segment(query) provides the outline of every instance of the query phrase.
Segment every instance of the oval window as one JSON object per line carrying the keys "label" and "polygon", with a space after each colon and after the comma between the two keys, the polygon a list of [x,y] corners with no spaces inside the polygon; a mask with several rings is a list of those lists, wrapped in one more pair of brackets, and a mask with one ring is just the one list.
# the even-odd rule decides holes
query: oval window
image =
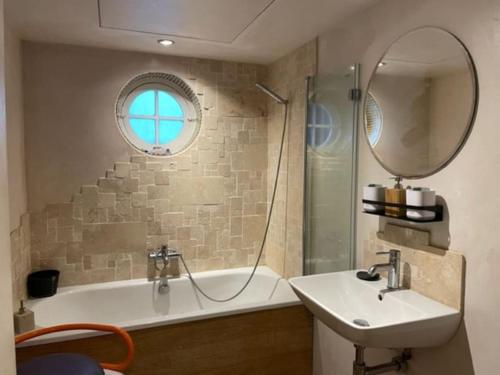
{"label": "oval window", "polygon": [[190,88],[182,80],[175,76],[162,73],[147,73],[133,79],[123,88],[118,98],[116,111],[119,127],[126,140],[137,149],[150,155],[165,156],[176,154],[184,150],[192,143],[199,131],[201,112],[197,98]]}

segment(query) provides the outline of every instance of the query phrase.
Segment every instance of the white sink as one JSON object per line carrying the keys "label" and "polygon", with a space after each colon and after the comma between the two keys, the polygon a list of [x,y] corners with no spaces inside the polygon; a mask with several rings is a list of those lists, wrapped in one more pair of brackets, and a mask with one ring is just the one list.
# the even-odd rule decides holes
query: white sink
{"label": "white sink", "polygon": [[[386,293],[382,301],[378,299],[379,291],[387,287],[387,280],[383,278],[378,281],[364,281],[356,278],[356,270],[292,278],[289,282],[299,297],[310,311],[320,320],[345,338],[358,345],[366,347],[393,348],[409,348],[439,346],[450,340],[457,330],[461,320],[461,312],[426,297],[412,290],[404,290]],[[359,325],[368,323],[368,326]]]}

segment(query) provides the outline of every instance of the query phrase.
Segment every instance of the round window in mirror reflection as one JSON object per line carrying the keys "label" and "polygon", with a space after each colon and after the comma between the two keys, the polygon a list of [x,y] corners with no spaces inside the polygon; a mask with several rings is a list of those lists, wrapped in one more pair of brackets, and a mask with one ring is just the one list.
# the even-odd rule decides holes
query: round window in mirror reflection
{"label": "round window in mirror reflection", "polygon": [[333,121],[329,112],[322,104],[316,103],[309,104],[307,118],[308,116],[307,131],[307,144],[315,150],[328,146],[332,142],[333,134]]}
{"label": "round window in mirror reflection", "polygon": [[455,36],[444,30],[432,27],[426,27],[409,32],[398,39],[391,45],[382,58],[370,79],[364,107],[365,133],[373,154],[383,167],[393,175],[409,178],[421,178],[435,173],[448,165],[461,149],[470,133],[474,121],[477,104],[477,78],[473,62],[466,48]]}
{"label": "round window in mirror reflection", "polygon": [[376,101],[371,94],[368,94],[366,99],[365,110],[365,124],[366,132],[370,146],[375,147],[379,140],[382,132],[382,124],[383,126],[382,113],[380,107]]}

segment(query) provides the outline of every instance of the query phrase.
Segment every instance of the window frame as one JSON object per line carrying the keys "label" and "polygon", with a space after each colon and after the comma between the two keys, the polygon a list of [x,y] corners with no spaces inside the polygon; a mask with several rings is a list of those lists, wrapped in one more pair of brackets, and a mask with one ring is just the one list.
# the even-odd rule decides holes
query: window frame
{"label": "window frame", "polygon": [[[192,145],[200,130],[201,116],[201,109],[196,96],[186,83],[179,78],[173,75],[164,73],[145,73],[129,81],[121,90],[116,103],[116,118],[121,134],[132,147],[143,153],[153,156],[172,156],[184,151]],[[179,135],[173,140],[167,143],[163,144],[158,143],[159,124],[160,120],[169,120],[169,116],[162,116],[160,119],[159,112],[152,116],[145,116],[144,119],[150,119],[155,121],[155,144],[150,144],[139,138],[132,129],[129,120],[131,118],[141,118],[141,115],[133,116],[129,116],[129,108],[135,98],[144,92],[150,90],[161,91],[165,92],[173,97],[181,107],[183,114],[183,126]],[[171,120],[177,121],[182,119],[179,117],[172,117]],[[155,112],[159,111],[155,103]]]}

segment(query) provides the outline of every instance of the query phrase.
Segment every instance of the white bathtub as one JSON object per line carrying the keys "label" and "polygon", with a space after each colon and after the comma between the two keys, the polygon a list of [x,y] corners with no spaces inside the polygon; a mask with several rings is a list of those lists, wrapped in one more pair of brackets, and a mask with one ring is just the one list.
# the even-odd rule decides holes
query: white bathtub
{"label": "white bathtub", "polygon": [[[302,304],[286,281],[267,267],[263,266],[258,268],[253,279],[245,291],[232,301],[221,303],[212,302],[201,295],[186,276],[169,280],[169,291],[165,294],[158,294],[158,283],[140,279],[60,288],[54,297],[28,301],[27,306],[34,311],[37,328],[66,323],[84,322],[113,324],[129,330],[134,330],[178,323],[283,307]],[[251,267],[226,270],[202,272],[192,275],[206,293],[216,298],[226,298],[238,291],[250,275]],[[30,340],[30,345],[74,339],[96,335],[88,332],[65,332]]]}

